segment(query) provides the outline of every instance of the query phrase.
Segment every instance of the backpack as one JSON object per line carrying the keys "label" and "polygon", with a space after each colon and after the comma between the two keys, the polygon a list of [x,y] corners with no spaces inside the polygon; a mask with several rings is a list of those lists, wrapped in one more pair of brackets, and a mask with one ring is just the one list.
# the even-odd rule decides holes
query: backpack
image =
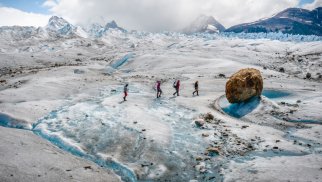
{"label": "backpack", "polygon": [[173,86],[175,89],[176,87],[176,81],[174,81]]}

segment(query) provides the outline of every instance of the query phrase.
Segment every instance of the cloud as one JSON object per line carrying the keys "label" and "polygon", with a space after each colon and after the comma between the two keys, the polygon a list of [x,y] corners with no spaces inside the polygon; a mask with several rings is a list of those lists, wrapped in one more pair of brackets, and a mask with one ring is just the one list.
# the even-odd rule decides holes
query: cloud
{"label": "cloud", "polygon": [[11,26],[15,25],[26,26],[45,26],[47,23],[50,16],[46,15],[39,14],[33,13],[24,12],[17,9],[5,7],[0,7],[0,26]]}
{"label": "cloud", "polygon": [[[173,30],[177,30],[182,28],[192,22],[195,18],[201,14],[209,15],[213,16],[226,27],[247,22],[255,21],[261,18],[269,17],[289,7],[295,7],[299,4],[299,0],[208,0],[116,0],[90,0],[46,0],[43,4],[44,7],[49,9],[51,13],[62,17],[74,24],[87,25],[95,22],[103,24],[112,20],[116,20],[119,25],[127,29],[132,29],[152,31]],[[24,12],[13,8],[4,7],[0,7],[0,25],[17,25],[44,26],[47,22],[50,16],[40,14]],[[317,0],[309,5],[316,6],[321,3],[321,0]]]}
{"label": "cloud", "polygon": [[42,5],[44,7],[50,7],[48,8],[53,7],[57,5],[57,1],[53,0],[49,0],[45,1]]}
{"label": "cloud", "polygon": [[133,29],[153,31],[168,30],[173,30],[184,27],[191,22],[200,14],[211,15],[221,22],[227,27],[237,24],[254,21],[263,18],[268,17],[289,7],[295,7],[299,4],[299,0],[103,0],[105,1],[97,0],[47,0],[43,5],[49,8],[52,13],[61,16],[74,23],[81,24],[87,24],[92,22],[105,23],[108,21],[115,20],[122,26],[128,29]]}
{"label": "cloud", "polygon": [[322,7],[322,0],[315,0],[315,1],[309,4],[304,5],[303,8],[307,9],[312,10],[318,7]]}

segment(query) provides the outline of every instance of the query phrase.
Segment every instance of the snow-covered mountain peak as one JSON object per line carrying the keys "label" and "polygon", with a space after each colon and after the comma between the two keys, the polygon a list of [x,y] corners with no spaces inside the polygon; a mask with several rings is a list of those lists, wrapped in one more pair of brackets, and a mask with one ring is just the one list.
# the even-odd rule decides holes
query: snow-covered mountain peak
{"label": "snow-covered mountain peak", "polygon": [[110,22],[108,22],[105,26],[105,31],[109,30],[110,29],[116,29],[124,32],[126,30],[118,26],[116,22],[114,20]]}
{"label": "snow-covered mountain peak", "polygon": [[201,15],[195,19],[190,25],[183,30],[184,33],[200,33],[204,32],[211,33],[216,33],[221,32],[225,30],[225,27],[222,25],[213,17],[211,16]]}
{"label": "snow-covered mountain peak", "polygon": [[49,20],[47,25],[46,28],[47,29],[58,30],[63,28],[67,26],[72,26],[71,24],[64,19],[60,17],[54,16],[52,16]]}
{"label": "snow-covered mountain peak", "polygon": [[85,26],[85,31],[87,32],[90,37],[101,37],[104,31],[104,27],[101,25],[97,23],[94,23],[90,25],[86,27]]}
{"label": "snow-covered mountain peak", "polygon": [[101,24],[97,23],[92,23],[94,24],[90,24],[87,28],[87,30],[92,29],[99,29],[104,28]]}
{"label": "snow-covered mountain peak", "polygon": [[77,28],[64,19],[60,17],[54,16],[52,16],[49,20],[47,26],[46,24],[45,28],[49,34],[54,34],[57,36],[67,36],[75,34],[75,33],[77,30]]}
{"label": "snow-covered mountain peak", "polygon": [[118,27],[117,23],[113,20],[113,21],[107,23],[105,27],[112,28],[118,28]]}
{"label": "snow-covered mountain peak", "polygon": [[118,26],[116,22],[114,20],[110,22],[109,22],[104,26],[100,25],[102,24],[94,23],[85,28],[85,31],[88,33],[89,37],[99,38],[103,36],[110,30],[116,30],[124,32],[126,32],[126,30]]}

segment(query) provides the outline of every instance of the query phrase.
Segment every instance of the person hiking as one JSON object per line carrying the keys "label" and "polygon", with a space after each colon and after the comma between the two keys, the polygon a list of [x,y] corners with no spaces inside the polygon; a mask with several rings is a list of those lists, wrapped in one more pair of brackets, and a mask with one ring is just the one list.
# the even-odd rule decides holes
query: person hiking
{"label": "person hiking", "polygon": [[157,81],[156,87],[157,91],[157,98],[161,97],[162,92],[161,87],[161,81]]}
{"label": "person hiking", "polygon": [[124,98],[123,96],[124,101],[127,101],[126,98],[128,95],[128,85],[127,83],[124,87]]}
{"label": "person hiking", "polygon": [[181,80],[178,80],[174,82],[173,87],[174,87],[176,91],[173,95],[174,97],[176,93],[178,97],[179,95],[180,81]]}
{"label": "person hiking", "polygon": [[199,92],[198,94],[199,88],[199,83],[197,80],[194,84],[195,91],[193,93],[193,97],[196,92],[198,97],[199,96]]}

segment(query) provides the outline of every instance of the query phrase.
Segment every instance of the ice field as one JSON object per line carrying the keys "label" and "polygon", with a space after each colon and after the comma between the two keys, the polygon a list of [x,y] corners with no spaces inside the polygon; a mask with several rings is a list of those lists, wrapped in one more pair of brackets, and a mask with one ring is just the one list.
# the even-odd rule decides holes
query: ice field
{"label": "ice field", "polygon": [[[53,39],[38,37],[19,39],[2,32],[0,42],[0,118],[1,138],[7,137],[0,146],[1,151],[5,151],[0,157],[0,179],[9,181],[11,173],[18,180],[23,178],[15,175],[15,169],[7,165],[8,155],[16,151],[23,153],[25,147],[11,148],[12,142],[43,141],[48,143],[35,142],[31,144],[30,151],[39,151],[39,148],[51,146],[48,151],[64,151],[58,158],[51,157],[42,161],[46,167],[48,162],[58,161],[64,166],[69,166],[77,161],[84,167],[90,165],[82,176],[78,178],[67,178],[72,181],[86,181],[87,177],[93,175],[96,181],[289,181],[322,181],[322,43],[319,37],[303,37],[274,34],[268,35],[211,35],[203,34],[187,36],[175,33],[153,33],[111,31],[100,39],[80,37]],[[226,82],[231,75],[240,69],[252,67],[260,70],[264,80],[264,91],[260,100],[254,99],[247,103],[237,104],[229,104],[224,96]],[[22,163],[28,163],[38,158],[38,153],[28,152],[28,156],[17,155],[16,169]],[[172,95],[175,91],[171,84],[177,79],[181,80],[180,96],[176,97]],[[51,179],[44,174],[38,179],[33,169],[25,167],[24,171],[36,176],[33,180],[40,181]],[[157,99],[154,87],[157,80],[161,80],[162,97]],[[200,84],[200,96],[192,96],[193,84],[197,79]],[[128,101],[123,101],[123,85],[129,83],[129,92]],[[213,115],[214,119],[208,119],[202,127],[195,122],[205,117],[207,113]],[[68,176],[72,169],[62,170],[62,176]],[[52,174],[45,166],[40,172]],[[96,173],[101,174],[95,178]]]}

